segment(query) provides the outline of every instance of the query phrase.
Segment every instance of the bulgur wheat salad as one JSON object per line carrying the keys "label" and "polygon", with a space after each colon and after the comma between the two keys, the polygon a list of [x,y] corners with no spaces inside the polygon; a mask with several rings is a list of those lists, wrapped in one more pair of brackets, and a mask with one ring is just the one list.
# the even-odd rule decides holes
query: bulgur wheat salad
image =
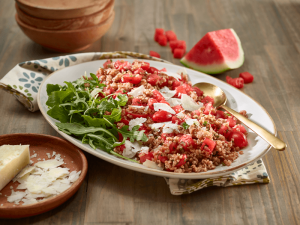
{"label": "bulgur wheat salad", "polygon": [[[98,148],[117,156],[156,169],[179,173],[202,172],[213,169],[220,164],[228,166],[243,153],[241,149],[248,145],[246,129],[232,116],[226,112],[218,110],[213,107],[213,98],[204,95],[199,88],[191,86],[186,71],[182,69],[176,73],[170,72],[165,69],[159,70],[153,67],[147,62],[136,60],[132,63],[121,60],[114,61],[108,60],[98,70],[95,74],[85,75],[73,82],[68,82],[63,86],[56,84],[47,84],[48,99],[46,103],[49,109],[46,114],[60,121],[56,123],[57,128],[89,145],[94,149]],[[239,112],[246,116],[246,111]]]}

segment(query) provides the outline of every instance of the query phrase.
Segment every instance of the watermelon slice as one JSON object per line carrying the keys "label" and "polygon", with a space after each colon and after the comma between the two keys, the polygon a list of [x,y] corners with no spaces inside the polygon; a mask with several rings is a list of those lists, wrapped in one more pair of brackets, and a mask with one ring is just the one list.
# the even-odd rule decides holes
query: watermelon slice
{"label": "watermelon slice", "polygon": [[183,65],[205,73],[212,74],[216,74],[221,73],[230,69],[234,69],[239,67],[243,64],[244,60],[244,53],[242,48],[241,43],[237,35],[233,29],[225,29],[207,33],[180,61]]}

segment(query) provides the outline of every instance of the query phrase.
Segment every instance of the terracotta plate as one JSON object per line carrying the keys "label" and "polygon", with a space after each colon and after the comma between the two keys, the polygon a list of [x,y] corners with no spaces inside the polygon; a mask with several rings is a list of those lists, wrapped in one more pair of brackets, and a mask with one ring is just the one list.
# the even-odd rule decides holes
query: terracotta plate
{"label": "terracotta plate", "polygon": [[30,145],[30,155],[37,153],[37,157],[31,159],[34,163],[38,162],[37,158],[48,159],[46,153],[52,153],[54,151],[64,159],[65,164],[62,166],[70,169],[70,171],[82,171],[77,181],[75,181],[71,187],[62,193],[46,200],[36,203],[22,206],[22,202],[18,205],[7,202],[7,198],[5,195],[9,196],[11,193],[10,187],[12,186],[14,191],[23,191],[16,189],[19,184],[18,182],[13,183],[12,181],[5,187],[0,192],[3,195],[0,195],[0,218],[18,218],[27,217],[43,213],[56,207],[63,203],[76,193],[83,181],[86,175],[88,166],[86,158],[80,149],[64,139],[52,136],[39,134],[9,134],[5,135],[0,135],[0,145],[8,144],[13,145]]}

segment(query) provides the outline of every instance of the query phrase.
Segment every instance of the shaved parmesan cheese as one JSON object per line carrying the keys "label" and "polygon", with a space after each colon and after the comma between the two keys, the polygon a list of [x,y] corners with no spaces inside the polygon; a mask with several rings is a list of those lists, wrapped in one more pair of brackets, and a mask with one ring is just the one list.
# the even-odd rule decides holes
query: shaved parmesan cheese
{"label": "shaved parmesan cheese", "polygon": [[156,163],[147,159],[146,160],[143,164],[145,166],[149,168],[160,170],[163,170],[163,168],[159,167]]}
{"label": "shaved parmesan cheese", "polygon": [[181,77],[179,74],[171,72],[162,72],[165,74],[171,77],[173,77],[178,80],[182,78]]}
{"label": "shaved parmesan cheese", "polygon": [[160,128],[167,124],[173,123],[171,122],[163,122],[161,123],[157,123],[149,124],[149,125],[151,128],[152,129],[156,131]]}
{"label": "shaved parmesan cheese", "polygon": [[143,94],[143,92],[145,89],[145,88],[142,84],[140,87],[136,88],[135,88],[128,93],[128,94],[134,96],[132,97],[136,97]]}
{"label": "shaved parmesan cheese", "polygon": [[29,191],[29,192],[37,194],[41,193],[43,189],[49,186],[55,179],[51,179],[51,177],[47,176],[40,176],[30,175],[26,183],[27,184],[27,188]]}
{"label": "shaved parmesan cheese", "polygon": [[201,103],[197,104],[191,97],[185,94],[182,94],[181,96],[182,106],[185,110],[192,111],[193,111],[197,110],[203,106],[203,103]]}
{"label": "shaved parmesan cheese", "polygon": [[159,90],[159,91],[165,99],[166,100],[170,99],[171,98],[176,94],[176,90],[171,90],[167,87],[165,87]]}
{"label": "shaved parmesan cheese", "polygon": [[185,68],[180,68],[177,72],[177,74],[179,74],[182,75],[180,74],[187,75],[187,72]]}
{"label": "shaved parmesan cheese", "polygon": [[141,152],[146,153],[146,155],[149,151],[149,147],[145,146],[141,147]]}
{"label": "shaved parmesan cheese", "polygon": [[177,124],[169,123],[171,124],[166,124],[163,128],[163,132],[161,133],[173,133],[174,130],[180,131],[178,129],[178,125]]}
{"label": "shaved parmesan cheese", "polygon": [[32,172],[36,169],[35,168],[34,166],[26,166],[14,179],[14,183],[17,179],[21,178],[27,174]]}
{"label": "shaved parmesan cheese", "polygon": [[179,119],[183,119],[186,115],[184,114],[184,110],[182,111],[176,115]]}
{"label": "shaved parmesan cheese", "polygon": [[174,110],[168,105],[164,103],[154,103],[153,106],[154,106],[154,110],[156,111],[163,110],[168,112],[172,114],[176,114]]}
{"label": "shaved parmesan cheese", "polygon": [[91,93],[92,98],[95,98],[93,97],[97,96],[98,93],[102,92],[102,90],[98,88],[95,88]]}
{"label": "shaved parmesan cheese", "polygon": [[51,160],[44,161],[38,162],[34,165],[37,167],[38,167],[46,169],[51,168],[55,168],[63,164],[64,162],[59,161],[55,159],[53,159]]}
{"label": "shaved parmesan cheese", "polygon": [[171,98],[167,100],[166,100],[170,105],[172,107],[179,105],[181,105],[182,104],[181,99],[175,98]]}
{"label": "shaved parmesan cheese", "polygon": [[70,182],[74,182],[78,179],[80,174],[81,174],[81,171],[76,172],[78,171],[72,171],[69,176],[69,180]]}
{"label": "shaved parmesan cheese", "polygon": [[22,201],[23,201],[23,205],[27,205],[37,203],[38,201],[37,200],[33,198],[27,199],[28,198],[23,198]]}
{"label": "shaved parmesan cheese", "polygon": [[148,120],[145,118],[135,118],[137,119],[133,119],[129,121],[129,130],[131,131],[133,127],[137,125],[141,125]]}
{"label": "shaved parmesan cheese", "polygon": [[55,179],[63,177],[65,175],[69,174],[69,169],[67,168],[62,168],[58,167],[60,168],[53,168],[48,171],[47,174],[48,175],[53,178]]}
{"label": "shaved parmesan cheese", "polygon": [[19,204],[19,200],[20,202],[21,200],[26,194],[25,192],[14,192],[13,189],[11,194],[7,199],[8,202],[16,202],[14,203]]}
{"label": "shaved parmesan cheese", "polygon": [[194,124],[199,125],[199,121],[196,119],[187,119],[185,122],[189,125],[193,125]]}
{"label": "shaved parmesan cheese", "polygon": [[80,177],[81,171],[73,171],[69,173],[70,168],[66,168],[58,167],[64,163],[64,161],[60,154],[54,154],[58,160],[50,160],[38,162],[33,166],[28,166],[21,171],[17,176],[15,180],[21,184],[16,189],[22,189],[26,191],[20,192],[14,192],[12,189],[12,194],[8,197],[8,201],[17,204],[22,201],[24,205],[36,203],[47,199],[65,191],[66,190],[71,187],[72,183],[76,181]]}
{"label": "shaved parmesan cheese", "polygon": [[123,156],[129,158],[131,158],[135,156],[138,151],[140,151],[141,147],[138,142],[135,142],[133,143],[127,140],[125,140],[125,148],[123,152]]}

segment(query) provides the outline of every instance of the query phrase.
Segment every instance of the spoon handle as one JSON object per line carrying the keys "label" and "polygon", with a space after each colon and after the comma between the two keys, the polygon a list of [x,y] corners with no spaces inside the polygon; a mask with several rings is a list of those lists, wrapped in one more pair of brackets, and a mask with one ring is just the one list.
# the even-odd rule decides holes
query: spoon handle
{"label": "spoon handle", "polygon": [[242,115],[230,108],[224,105],[220,105],[220,107],[227,111],[239,120],[249,128],[259,135],[261,137],[266,141],[274,148],[280,151],[284,151],[287,146],[286,143],[285,143],[279,139],[277,137],[258,125]]}

